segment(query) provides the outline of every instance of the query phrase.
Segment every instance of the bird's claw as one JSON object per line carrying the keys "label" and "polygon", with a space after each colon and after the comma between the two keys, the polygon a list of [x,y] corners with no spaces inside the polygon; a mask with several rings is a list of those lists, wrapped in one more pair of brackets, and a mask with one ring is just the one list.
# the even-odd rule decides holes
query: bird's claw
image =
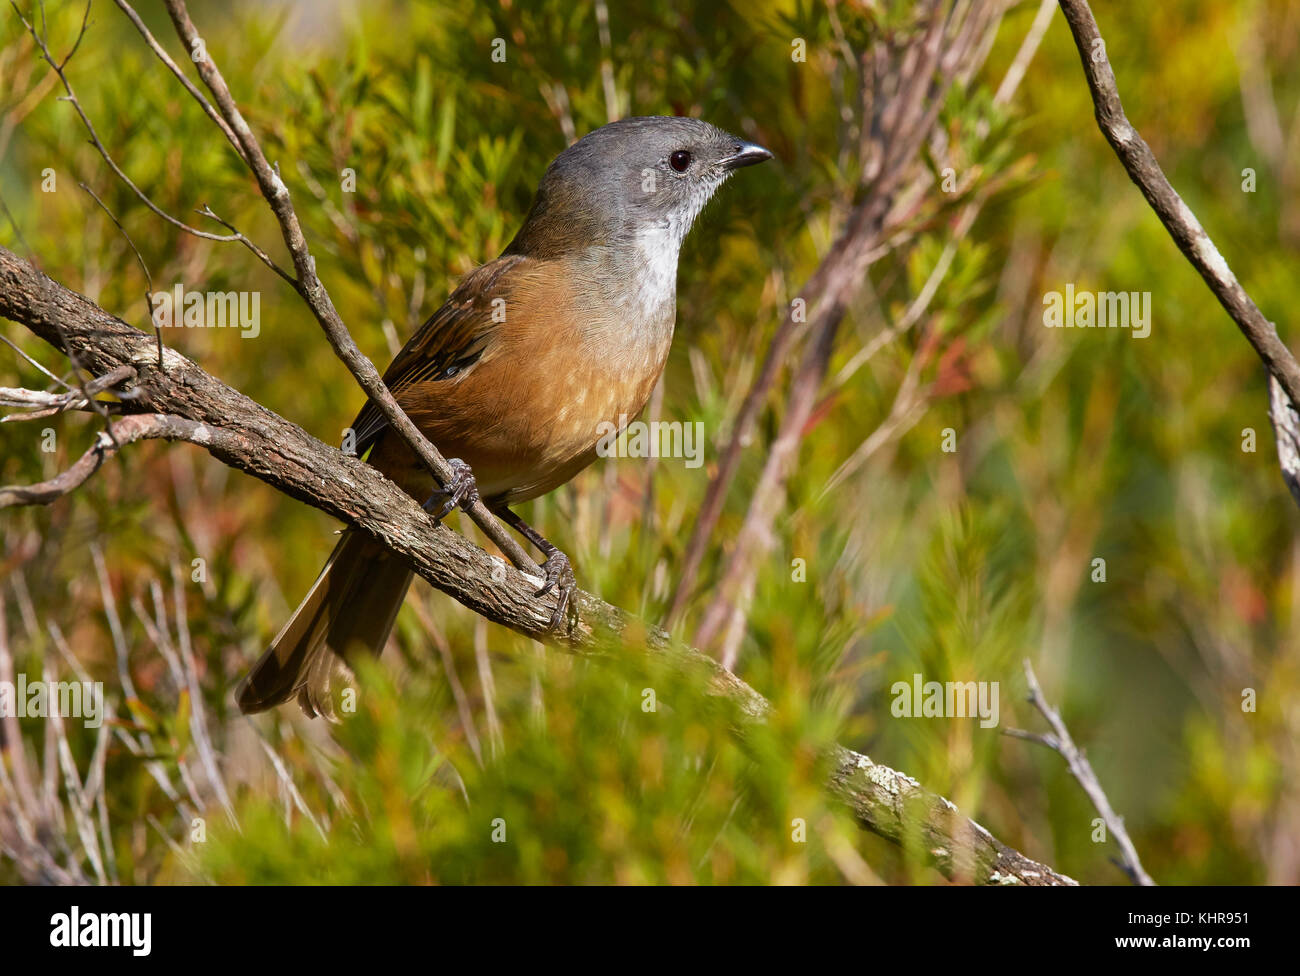
{"label": "bird's claw", "polygon": [[479,494],[474,476],[469,465],[459,458],[449,458],[448,463],[452,469],[452,477],[448,484],[435,490],[424,506],[427,511],[438,497],[446,499],[441,508],[433,515],[435,522],[440,523],[457,506],[467,509],[479,500]]}
{"label": "bird's claw", "polygon": [[576,616],[576,607],[571,604],[571,596],[577,588],[576,580],[569,558],[560,550],[552,550],[542,567],[545,577],[545,582],[535,595],[541,598],[555,589],[557,596],[556,606],[548,625],[548,630],[555,631],[559,630],[566,615],[566,611],[570,611],[570,617]]}

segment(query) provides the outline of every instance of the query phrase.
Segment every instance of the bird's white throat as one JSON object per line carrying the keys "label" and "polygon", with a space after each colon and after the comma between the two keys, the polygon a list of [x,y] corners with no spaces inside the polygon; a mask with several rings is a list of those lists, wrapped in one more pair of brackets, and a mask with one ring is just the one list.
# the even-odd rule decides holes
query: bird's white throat
{"label": "bird's white throat", "polygon": [[632,275],[632,292],[635,309],[646,321],[656,320],[668,309],[675,308],[676,277],[681,244],[684,234],[670,223],[643,228],[636,236],[635,243],[637,254]]}

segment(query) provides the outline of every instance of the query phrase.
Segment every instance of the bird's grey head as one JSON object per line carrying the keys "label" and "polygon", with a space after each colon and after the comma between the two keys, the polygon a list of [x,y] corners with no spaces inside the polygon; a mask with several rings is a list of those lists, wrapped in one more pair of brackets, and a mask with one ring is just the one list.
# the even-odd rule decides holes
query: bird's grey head
{"label": "bird's grey head", "polygon": [[693,222],[715,191],[736,169],[771,159],[770,151],[698,119],[656,116],[624,119],[598,128],[558,155],[544,175],[528,219],[506,252],[553,258],[577,248],[596,246],[620,247],[644,240],[647,235],[660,236],[675,254]]}

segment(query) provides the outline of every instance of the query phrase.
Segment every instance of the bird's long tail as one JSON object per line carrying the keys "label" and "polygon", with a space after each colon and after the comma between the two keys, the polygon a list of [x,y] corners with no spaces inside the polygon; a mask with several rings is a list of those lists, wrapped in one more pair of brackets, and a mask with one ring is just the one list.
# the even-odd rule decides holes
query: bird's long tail
{"label": "bird's long tail", "polygon": [[409,569],[384,547],[353,530],[346,530],[308,594],[236,691],[238,706],[244,714],[266,710],[296,697],[307,716],[321,714],[333,719],[334,711],[330,691],[333,679],[347,676],[347,655],[361,651],[380,654],[413,576]]}

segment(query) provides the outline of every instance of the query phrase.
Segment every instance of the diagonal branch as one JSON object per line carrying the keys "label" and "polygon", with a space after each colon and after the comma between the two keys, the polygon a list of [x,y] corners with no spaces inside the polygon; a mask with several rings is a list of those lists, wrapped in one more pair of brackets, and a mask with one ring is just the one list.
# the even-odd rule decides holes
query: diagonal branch
{"label": "diagonal branch", "polygon": [[172,73],[186,90],[199,104],[212,121],[221,130],[242,160],[248,162],[245,151],[227,122],[216,110],[197,87],[193,84],[152,34],[138,14],[125,0],[115,0],[116,4],[130,20],[153,52]]}
{"label": "diagonal branch", "polygon": [[100,139],[94,126],[81,104],[68,79],[65,68],[79,47],[87,28],[90,5],[89,0],[80,30],[72,48],[62,59],[56,62],[45,40],[33,24],[26,19],[14,0],[10,0],[10,5],[37,45],[43,59],[51,68],[66,92],[62,99],[72,105],[88,133],[91,143],[112,171],[136,196],[152,212],[179,230],[199,238],[219,242],[238,242],[243,244],[268,267],[282,277],[292,280],[265,252],[241,233],[226,225],[233,232],[229,235],[220,235],[200,230],[171,215],[155,204],[152,200],[118,165]]}
{"label": "diagonal branch", "polygon": [[[1197,271],[1261,359],[1274,383],[1281,387],[1293,408],[1300,403],[1300,366],[1271,323],[1250,298],[1201,224],[1167,179],[1153,153],[1125,115],[1113,71],[1106,56],[1105,43],[1086,0],[1058,0],[1074,37],[1093,101],[1098,125],[1132,181],[1136,184],[1180,250]],[[1275,427],[1285,429],[1287,419],[1277,413],[1278,397],[1271,396],[1272,415]],[[1283,476],[1290,481],[1283,456]]]}
{"label": "diagonal branch", "polygon": [[[738,538],[695,634],[696,643],[707,645],[724,633],[722,655],[733,656],[744,633],[745,612],[754,588],[757,561],[770,545],[777,504],[815,404],[839,323],[869,265],[898,245],[901,202],[915,199],[929,176],[923,173],[899,190],[906,168],[932,130],[945,85],[966,84],[984,60],[1005,7],[975,3],[954,5],[951,20],[940,16],[941,6],[931,4],[929,28],[892,59],[882,44],[860,66],[862,193],[867,197],[848,220],[848,226],[799,295],[809,306],[810,351],[793,380],[781,430],[769,453]],[[781,325],[771,343],[761,371],[741,406],[729,441],[700,508],[665,620],[671,627],[685,610],[746,442],[778,373],[802,329],[796,330],[790,316]],[[924,288],[895,327],[884,329],[838,373],[836,386],[844,382],[882,347],[913,326],[924,312],[951,263],[958,243],[972,227],[986,193],[967,203],[953,224],[951,238]],[[1038,12],[993,100],[996,107],[1009,104],[1037,50],[1054,11],[1053,0],[1041,0]],[[885,211],[874,220],[864,219],[881,198],[886,201]],[[982,139],[989,123],[984,118],[977,129]],[[827,291],[842,293],[832,302]]]}
{"label": "diagonal branch", "polygon": [[1296,502],[1300,505],[1300,412],[1289,398],[1275,376],[1270,375],[1269,382],[1270,404],[1270,417],[1274,430],[1280,467],[1283,478]]}
{"label": "diagonal branch", "polygon": [[[730,708],[732,724],[741,741],[772,711],[767,699],[708,656],[589,593],[576,592],[577,621],[566,634],[549,630],[551,607],[535,596],[537,581],[501,564],[451,530],[438,524],[413,500],[369,465],[311,437],[306,432],[216,379],[174,350],[164,349],[164,363],[158,364],[150,337],[55,282],[5,248],[0,248],[0,316],[14,320],[66,354],[74,351],[90,372],[101,376],[128,365],[138,370],[128,392],[137,408],[168,416],[163,420],[124,418],[117,427],[135,420],[145,430],[162,423],[167,433],[203,447],[215,458],[352,525],[388,547],[425,580],[480,615],[530,637],[586,655],[650,656],[694,677]],[[1062,885],[1075,882],[1001,844],[947,800],[922,788],[916,781],[861,754],[835,746],[828,756],[831,793],[847,805],[865,828],[900,845],[919,838],[934,864],[952,878],[997,884]]]}
{"label": "diagonal branch", "polygon": [[67,77],[65,68],[85,32],[87,24],[84,20],[74,48],[60,61],[55,60],[46,42],[33,24],[24,16],[14,0],[10,0],[11,7],[36,42],[43,58],[58,77],[66,93],[63,99],[71,104],[86,129],[92,144],[113,172],[153,213],[179,229],[198,237],[221,242],[237,240],[234,236],[215,235],[187,225],[160,208],[145,194],[117,164],[101,141],[95,128],[83,108]]}
{"label": "diagonal branch", "polygon": [[[212,57],[205,48],[182,0],[164,0],[166,9],[186,50],[206,52],[195,64],[201,79],[212,94],[216,109],[236,136],[240,149],[280,227],[285,244],[291,254],[297,277],[296,288],[320,325],[337,356],[342,360],[367,395],[376,403],[390,424],[442,485],[450,484],[454,475],[452,467],[406,415],[383,382],[378,370],[356,345],[316,271],[316,265],[282,176],[268,161],[259,142],[239,110],[225,80]],[[465,511],[513,563],[527,572],[541,574],[539,568],[480,499],[475,501]]]}

